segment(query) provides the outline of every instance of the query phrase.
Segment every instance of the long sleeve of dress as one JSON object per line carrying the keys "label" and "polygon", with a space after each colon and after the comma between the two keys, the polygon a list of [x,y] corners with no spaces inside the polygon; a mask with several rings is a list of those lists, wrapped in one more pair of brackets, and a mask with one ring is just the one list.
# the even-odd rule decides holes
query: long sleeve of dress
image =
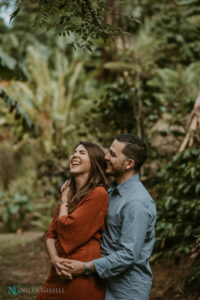
{"label": "long sleeve of dress", "polygon": [[[44,238],[44,240],[51,239],[56,239],[57,237],[56,222],[57,217],[59,212],[59,203],[57,203],[54,213],[53,219],[52,220],[49,226],[48,231]],[[61,196],[60,197],[61,199]]]}
{"label": "long sleeve of dress", "polygon": [[66,254],[70,253],[77,248],[89,241],[94,234],[102,228],[103,228],[105,215],[106,215],[108,206],[108,196],[106,190],[102,187],[97,187],[89,193],[85,198],[81,200],[80,204],[70,215],[66,216],[61,216],[58,220],[57,224],[58,238],[62,247]]}

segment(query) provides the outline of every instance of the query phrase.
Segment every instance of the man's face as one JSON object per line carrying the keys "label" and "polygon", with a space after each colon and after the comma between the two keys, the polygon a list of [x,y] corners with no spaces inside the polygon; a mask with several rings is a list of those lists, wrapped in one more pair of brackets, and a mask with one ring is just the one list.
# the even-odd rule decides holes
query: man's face
{"label": "man's face", "polygon": [[126,170],[125,161],[127,160],[126,156],[122,153],[123,148],[125,147],[125,144],[116,140],[114,140],[109,149],[107,155],[106,153],[105,157],[107,164],[107,166],[106,173],[115,176],[113,177],[118,177],[122,175]]}

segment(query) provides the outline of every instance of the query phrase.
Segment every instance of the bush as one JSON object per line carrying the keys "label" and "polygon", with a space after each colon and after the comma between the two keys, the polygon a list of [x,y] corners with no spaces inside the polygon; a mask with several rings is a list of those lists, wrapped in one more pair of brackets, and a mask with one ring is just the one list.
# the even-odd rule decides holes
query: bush
{"label": "bush", "polygon": [[11,181],[9,187],[9,191],[5,190],[1,193],[0,198],[0,204],[1,208],[2,220],[5,226],[5,229],[9,231],[14,232],[19,228],[24,228],[24,222],[26,219],[27,214],[34,211],[33,201],[37,197],[37,193],[33,193],[36,177],[36,173],[32,170],[27,170],[29,171],[24,171],[24,175],[19,177],[15,180]]}
{"label": "bush", "polygon": [[200,210],[200,184],[199,180],[200,176],[200,151],[197,147],[192,149],[186,149],[185,151],[174,156],[171,161],[164,166],[161,171],[161,175],[163,182],[159,187],[159,192],[161,198],[157,205],[158,210],[157,233],[156,250],[158,251],[170,253],[188,253],[195,248],[197,252],[200,247],[200,226],[199,222]]}

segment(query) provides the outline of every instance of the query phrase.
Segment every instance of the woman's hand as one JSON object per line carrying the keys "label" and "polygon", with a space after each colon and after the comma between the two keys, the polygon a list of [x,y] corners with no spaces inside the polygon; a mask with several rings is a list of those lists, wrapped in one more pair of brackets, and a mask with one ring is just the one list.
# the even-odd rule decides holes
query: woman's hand
{"label": "woman's hand", "polygon": [[70,187],[70,180],[67,180],[63,185],[61,189],[62,195],[62,201],[63,199],[65,203],[68,204],[69,197]]}
{"label": "woman's hand", "polygon": [[67,268],[64,264],[66,261],[67,260],[56,255],[51,259],[51,262],[55,269],[58,276],[62,278],[70,279],[71,281],[72,277],[72,275],[69,271],[73,269],[73,266],[68,266]]}
{"label": "woman's hand", "polygon": [[70,185],[70,180],[66,180],[62,186],[61,189],[61,193],[65,192],[64,191],[67,187],[68,186]]}
{"label": "woman's hand", "polygon": [[70,191],[70,182],[69,179],[65,187],[65,188],[62,193],[62,196],[60,202],[59,219],[62,216],[67,216],[68,214],[68,207],[69,201],[70,195],[69,197]]}

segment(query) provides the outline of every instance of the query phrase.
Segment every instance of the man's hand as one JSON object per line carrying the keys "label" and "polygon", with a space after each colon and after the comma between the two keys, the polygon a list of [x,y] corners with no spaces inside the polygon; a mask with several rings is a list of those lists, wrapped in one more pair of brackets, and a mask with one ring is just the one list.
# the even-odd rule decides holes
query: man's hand
{"label": "man's hand", "polygon": [[56,271],[57,275],[61,277],[62,278],[70,279],[70,280],[72,279],[72,275],[71,272],[73,267],[74,266],[70,265],[68,267],[64,265],[68,260],[64,258],[62,258],[56,255],[57,256],[54,256],[51,260],[52,263]]}
{"label": "man's hand", "polygon": [[70,270],[71,275],[74,277],[80,276],[84,274],[85,264],[86,263],[74,260],[69,259],[65,259],[65,262],[62,264],[69,270]]}

